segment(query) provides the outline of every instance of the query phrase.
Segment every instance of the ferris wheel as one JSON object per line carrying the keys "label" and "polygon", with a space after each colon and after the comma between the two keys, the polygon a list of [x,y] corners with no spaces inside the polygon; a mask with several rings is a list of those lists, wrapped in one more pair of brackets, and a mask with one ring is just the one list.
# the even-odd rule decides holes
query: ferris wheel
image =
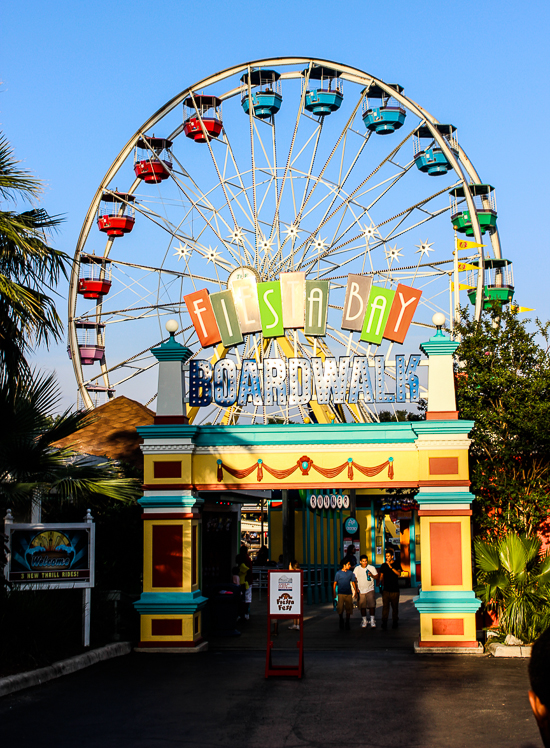
{"label": "ferris wheel", "polygon": [[[394,289],[401,283],[423,292],[409,334],[414,346],[429,337],[433,314],[442,311],[452,323],[458,292],[453,293],[453,253],[456,232],[485,248],[460,257],[477,270],[468,292],[478,319],[492,282],[509,300],[514,291],[507,260],[501,259],[493,186],[484,184],[458,142],[456,126],[442,123],[409,98],[399,84],[389,84],[348,65],[323,60],[293,57],[261,60],[229,68],[188,87],[164,105],[136,131],[114,160],[91,202],[76,246],[69,290],[69,348],[82,404],[89,409],[118,394],[128,393],[148,405],[156,397],[156,360],[149,351],[167,338],[165,322],[174,317],[180,325],[176,338],[192,350],[192,359],[233,360],[238,368],[245,359],[354,355],[383,355],[391,369],[394,343],[370,344],[340,327],[348,274],[369,276],[377,286]],[[303,329],[285,329],[277,338],[265,336],[261,329],[246,333],[232,346],[217,344],[204,350],[184,298],[199,290],[224,291],[245,277],[263,283],[278,280],[284,273],[302,273],[306,279],[327,281],[330,289],[326,333],[322,338],[307,336]],[[217,423],[309,420],[313,413],[304,406],[271,408],[250,404],[187,410],[191,421]],[[359,402],[354,409],[328,406],[313,415],[314,421],[377,421],[376,408]]]}

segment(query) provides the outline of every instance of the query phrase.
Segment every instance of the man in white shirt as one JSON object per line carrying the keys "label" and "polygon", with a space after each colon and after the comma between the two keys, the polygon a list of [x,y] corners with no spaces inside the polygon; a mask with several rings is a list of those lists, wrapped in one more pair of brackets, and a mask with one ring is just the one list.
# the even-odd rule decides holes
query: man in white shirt
{"label": "man in white shirt", "polygon": [[368,558],[364,553],[360,557],[360,565],[355,567],[354,574],[356,580],[359,593],[359,606],[361,610],[362,618],[361,626],[364,628],[368,626],[367,617],[367,608],[369,609],[370,617],[370,624],[372,628],[376,628],[375,615],[376,600],[374,588],[375,582],[374,580],[378,578],[378,574],[376,568],[368,563]]}

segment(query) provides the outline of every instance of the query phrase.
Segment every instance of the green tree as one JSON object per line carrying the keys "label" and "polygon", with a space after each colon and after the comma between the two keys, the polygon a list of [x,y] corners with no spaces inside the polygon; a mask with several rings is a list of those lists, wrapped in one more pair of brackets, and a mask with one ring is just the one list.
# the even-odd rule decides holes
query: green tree
{"label": "green tree", "polygon": [[532,643],[550,624],[550,555],[546,554],[541,555],[541,542],[539,538],[531,538],[511,532],[495,542],[475,541],[475,554],[477,569],[477,584],[475,591],[487,608],[498,616],[499,632],[503,637],[510,634],[526,643]]}
{"label": "green tree", "polygon": [[55,443],[89,424],[93,417],[85,413],[67,410],[55,418],[51,417],[59,405],[60,391],[53,375],[39,375],[29,372],[23,374],[15,381],[7,375],[0,379],[0,420],[2,427],[0,434],[0,504],[3,514],[7,508],[14,508],[20,512],[27,512],[33,500],[39,495],[45,511],[68,501],[83,508],[114,499],[125,502],[134,502],[140,495],[140,480],[122,477],[122,470],[110,460],[100,464],[92,463],[71,449],[57,447]]}
{"label": "green tree", "polygon": [[30,204],[38,198],[42,191],[42,183],[27,171],[20,167],[5,136],[0,134],[0,198],[9,210],[0,210],[0,365],[12,376],[16,376],[28,367],[25,356],[33,346],[60,339],[62,325],[51,294],[55,293],[55,288],[61,276],[66,276],[67,254],[49,246],[48,240],[61,221],[60,217],[52,217],[43,209],[34,207],[23,212],[17,212],[18,204],[26,202]]}
{"label": "green tree", "polygon": [[530,320],[520,320],[512,311],[494,308],[477,323],[464,312],[457,330],[461,337],[461,343],[455,354],[456,362],[455,376],[458,407],[460,418],[475,420],[470,451],[470,476],[476,500],[473,505],[475,530],[482,537],[498,537],[508,531],[533,536],[547,520],[550,508],[550,381],[549,322],[544,325],[537,320],[535,332],[529,332],[526,327]]}

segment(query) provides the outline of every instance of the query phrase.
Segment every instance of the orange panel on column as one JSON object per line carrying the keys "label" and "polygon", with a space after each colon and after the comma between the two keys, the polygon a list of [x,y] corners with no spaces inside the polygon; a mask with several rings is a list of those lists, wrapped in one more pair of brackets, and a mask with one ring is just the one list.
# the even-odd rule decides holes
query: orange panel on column
{"label": "orange panel on column", "polygon": [[458,457],[434,457],[429,459],[429,471],[430,475],[456,475],[459,473],[458,466]]}
{"label": "orange panel on column", "polygon": [[197,585],[197,529],[198,531],[197,525],[192,525],[192,545],[191,550],[192,572],[192,586]]}
{"label": "orange panel on column", "polygon": [[463,584],[462,570],[461,527],[459,523],[431,522],[430,527],[431,586],[457,586]]}
{"label": "orange panel on column", "polygon": [[432,631],[433,635],[464,635],[464,619],[432,619]]}
{"label": "orange panel on column", "polygon": [[181,588],[183,583],[182,550],[183,537],[181,525],[154,525],[152,529],[152,563],[153,567],[152,580],[152,587],[168,588],[166,587]]}

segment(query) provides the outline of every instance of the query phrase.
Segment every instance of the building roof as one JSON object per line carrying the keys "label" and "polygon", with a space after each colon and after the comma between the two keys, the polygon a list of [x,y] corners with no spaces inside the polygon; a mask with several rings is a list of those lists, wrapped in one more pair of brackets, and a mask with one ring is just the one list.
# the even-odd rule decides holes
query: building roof
{"label": "building roof", "polygon": [[78,452],[122,461],[141,467],[143,458],[140,449],[141,439],[136,431],[136,426],[153,424],[155,413],[141,403],[123,396],[119,396],[96,408],[91,414],[94,422],[55,444],[55,446],[70,448]]}

